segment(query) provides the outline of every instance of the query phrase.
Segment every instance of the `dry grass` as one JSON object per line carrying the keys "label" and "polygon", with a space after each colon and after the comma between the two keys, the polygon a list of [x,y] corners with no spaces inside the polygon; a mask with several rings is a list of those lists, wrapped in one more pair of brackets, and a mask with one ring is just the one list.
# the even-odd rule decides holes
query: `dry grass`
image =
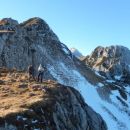
{"label": "dry grass", "polygon": [[0,30],[0,33],[14,33],[16,31],[6,30]]}
{"label": "dry grass", "polygon": [[45,85],[49,83],[49,81],[45,82],[41,84],[38,83],[32,80],[31,82],[28,81],[28,77],[26,73],[22,72],[12,71],[1,69],[0,70],[1,74],[0,79],[0,81],[3,81],[0,84],[0,117],[3,117],[9,114],[10,113],[14,113],[22,111],[27,110],[30,105],[36,102],[43,100],[43,96],[46,96],[44,91],[43,90],[43,86],[47,86]]}

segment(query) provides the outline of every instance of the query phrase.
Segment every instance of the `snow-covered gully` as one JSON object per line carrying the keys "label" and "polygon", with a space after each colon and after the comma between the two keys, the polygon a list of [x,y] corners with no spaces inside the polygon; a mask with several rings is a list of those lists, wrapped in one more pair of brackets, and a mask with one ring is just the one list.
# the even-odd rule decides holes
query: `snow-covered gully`
{"label": "snow-covered gully", "polygon": [[[62,84],[63,84],[74,87],[75,88],[81,93],[84,98],[85,102],[90,106],[98,113],[102,116],[106,123],[108,128],[108,130],[130,130],[130,126],[129,121],[130,123],[130,118],[126,112],[121,110],[125,109],[120,103],[117,99],[116,96],[119,96],[120,98],[120,95],[118,91],[113,91],[110,97],[111,101],[111,103],[108,102],[102,99],[101,98],[98,93],[97,91],[97,87],[103,87],[103,83],[101,86],[101,83],[97,84],[97,86],[94,86],[89,83],[77,70],[68,69],[63,63],[59,63],[58,65],[57,63],[58,69],[62,72],[64,72],[64,76],[59,75],[53,66],[48,66],[48,69],[53,76],[54,77]],[[129,107],[129,102],[130,101],[126,102],[128,105]],[[64,78],[67,77],[68,79]],[[129,94],[129,91],[128,92]]]}

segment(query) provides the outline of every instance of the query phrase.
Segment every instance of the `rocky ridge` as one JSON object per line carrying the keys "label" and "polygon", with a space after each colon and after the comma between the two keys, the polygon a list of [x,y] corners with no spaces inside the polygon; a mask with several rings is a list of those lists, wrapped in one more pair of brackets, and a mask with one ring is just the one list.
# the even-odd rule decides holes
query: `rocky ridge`
{"label": "rocky ridge", "polygon": [[77,91],[73,88],[66,86],[64,86],[56,82],[51,80],[47,80],[42,83],[43,84],[37,83],[38,82],[32,80],[28,82],[27,74],[21,71],[12,70],[8,70],[3,68],[1,70],[1,74],[0,81],[4,81],[0,83],[0,129],[3,130],[50,130],[48,129],[55,130],[62,130],[60,129],[67,130],[106,130],[107,128],[105,123],[99,114],[95,113],[84,101],[84,100],[78,91]]}
{"label": "rocky ridge", "polygon": [[129,78],[130,80],[130,50],[128,48],[121,46],[115,46],[105,47],[101,47],[99,46],[93,51],[91,55],[87,56],[83,61],[84,63],[97,71],[99,71],[99,73],[107,77],[108,79],[121,80],[124,82],[130,83]]}

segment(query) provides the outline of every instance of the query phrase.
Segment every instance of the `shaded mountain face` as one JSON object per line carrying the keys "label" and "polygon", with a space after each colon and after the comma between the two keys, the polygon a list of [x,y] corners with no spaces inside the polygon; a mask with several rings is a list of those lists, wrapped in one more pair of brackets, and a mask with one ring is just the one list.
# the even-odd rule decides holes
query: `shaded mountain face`
{"label": "shaded mountain face", "polygon": [[92,68],[100,72],[100,74],[101,74],[105,75],[108,79],[121,80],[125,82],[130,83],[130,59],[130,50],[128,48],[121,46],[112,46],[108,47],[105,48],[103,47],[98,47],[93,51],[91,55],[87,56],[83,61],[86,65],[88,65]]}
{"label": "shaded mountain face", "polygon": [[4,81],[0,83],[0,107],[0,121],[0,130],[37,130],[49,130],[84,130],[88,129],[95,130],[106,130],[107,128],[105,123],[99,114],[98,114],[91,109],[84,101],[84,100],[79,92],[74,89],[74,88],[62,85],[54,81],[48,80],[45,81],[41,84],[34,81],[33,80],[28,85],[28,81],[27,74],[23,72],[14,70],[1,69],[1,74],[0,81]]}
{"label": "shaded mountain face", "polygon": [[70,48],[71,53],[77,58],[79,59],[84,56],[78,51],[78,50],[74,48]]}

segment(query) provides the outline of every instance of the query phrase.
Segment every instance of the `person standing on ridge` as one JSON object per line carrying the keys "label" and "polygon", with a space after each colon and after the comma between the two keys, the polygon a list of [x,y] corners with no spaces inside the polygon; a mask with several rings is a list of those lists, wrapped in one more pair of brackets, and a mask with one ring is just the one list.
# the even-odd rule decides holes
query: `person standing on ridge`
{"label": "person standing on ridge", "polygon": [[42,84],[43,76],[44,68],[43,68],[41,64],[40,64],[38,68],[38,83],[40,80]]}
{"label": "person standing on ridge", "polygon": [[35,80],[34,72],[34,68],[31,64],[28,68],[29,80],[32,78]]}

